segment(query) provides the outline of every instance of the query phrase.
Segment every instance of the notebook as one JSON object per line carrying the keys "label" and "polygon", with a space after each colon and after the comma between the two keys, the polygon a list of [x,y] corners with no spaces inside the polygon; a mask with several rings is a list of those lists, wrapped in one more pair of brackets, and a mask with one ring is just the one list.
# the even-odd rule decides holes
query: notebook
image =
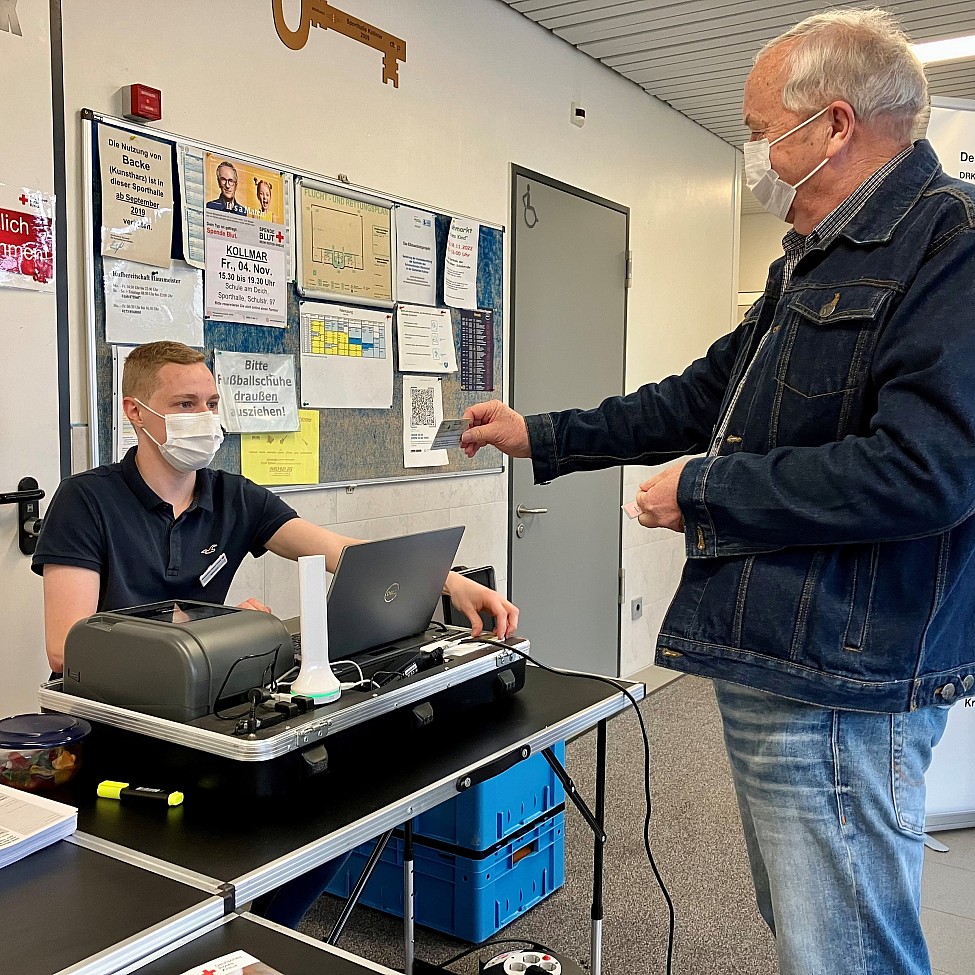
{"label": "notebook", "polygon": [[446,579],[465,529],[460,526],[346,546],[341,556],[328,591],[328,620],[329,660],[336,661],[422,633],[427,629],[440,597]]}

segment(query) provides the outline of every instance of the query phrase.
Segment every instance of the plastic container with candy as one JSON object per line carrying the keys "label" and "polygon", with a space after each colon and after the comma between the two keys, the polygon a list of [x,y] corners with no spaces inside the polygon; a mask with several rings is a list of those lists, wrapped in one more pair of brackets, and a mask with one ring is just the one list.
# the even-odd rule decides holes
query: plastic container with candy
{"label": "plastic container with candy", "polygon": [[0,720],[0,784],[31,791],[55,788],[67,782],[75,776],[81,765],[83,742],[91,730],[90,724],[83,719],[55,713],[17,715]]}

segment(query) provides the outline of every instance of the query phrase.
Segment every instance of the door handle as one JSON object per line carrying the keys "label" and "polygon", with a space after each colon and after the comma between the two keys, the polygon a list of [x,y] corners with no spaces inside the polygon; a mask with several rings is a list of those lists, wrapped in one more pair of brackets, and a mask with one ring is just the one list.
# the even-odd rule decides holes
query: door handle
{"label": "door handle", "polygon": [[17,504],[19,509],[18,514],[18,539],[21,552],[29,556],[34,554],[41,523],[38,501],[45,497],[45,492],[39,488],[36,480],[31,477],[25,477],[20,480],[17,491],[0,493],[0,504]]}
{"label": "door handle", "polygon": [[[45,492],[39,488],[32,490],[21,490],[10,492],[0,493],[0,504],[17,504],[25,502],[37,501],[44,498]],[[29,478],[25,480],[33,480]],[[36,488],[36,480],[34,483]]]}
{"label": "door handle", "polygon": [[548,508],[531,508],[527,507],[523,504],[519,504],[517,507],[515,512],[518,517],[523,518],[529,515],[540,514],[544,514],[548,512]]}

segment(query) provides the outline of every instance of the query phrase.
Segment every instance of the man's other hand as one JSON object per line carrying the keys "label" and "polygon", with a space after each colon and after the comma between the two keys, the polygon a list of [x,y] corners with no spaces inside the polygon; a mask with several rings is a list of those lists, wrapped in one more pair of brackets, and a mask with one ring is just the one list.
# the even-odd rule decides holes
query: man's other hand
{"label": "man's other hand", "polygon": [[520,611],[510,602],[494,590],[485,587],[458,573],[450,572],[446,578],[445,588],[455,608],[466,615],[471,624],[472,636],[479,636],[484,629],[479,613],[484,611],[495,619],[494,635],[501,639],[515,632]]}
{"label": "man's other hand", "polygon": [[471,425],[461,436],[461,445],[468,457],[473,457],[482,446],[493,445],[507,455],[513,457],[531,457],[530,446],[525,418],[499,400],[492,400],[487,402],[473,405],[465,410],[464,417],[471,420]]}
{"label": "man's other hand", "polygon": [[635,501],[642,512],[638,519],[640,524],[649,528],[660,527],[679,532],[684,532],[684,521],[677,503],[677,491],[681,472],[688,461],[684,460],[671,466],[640,485]]}
{"label": "man's other hand", "polygon": [[237,608],[254,610],[269,613],[273,612],[270,608],[259,601],[255,598],[251,597],[237,606]]}

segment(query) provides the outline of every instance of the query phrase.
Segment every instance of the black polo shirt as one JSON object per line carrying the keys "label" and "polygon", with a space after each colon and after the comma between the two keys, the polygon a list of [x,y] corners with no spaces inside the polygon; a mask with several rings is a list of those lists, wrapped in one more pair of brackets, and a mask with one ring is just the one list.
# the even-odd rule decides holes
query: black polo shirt
{"label": "black polo shirt", "polygon": [[172,507],[151,490],[137,469],[134,446],[119,463],[104,466],[67,478],[60,485],[46,511],[31,568],[41,575],[45,564],[62,564],[92,569],[100,574],[99,610],[117,609],[168,599],[190,599],[216,603],[224,602],[235,572],[248,552],[259,558],[266,551],[265,544],[281,526],[298,514],[275,494],[241,476],[207,468],[197,472],[196,493],[190,507],[174,520]]}

